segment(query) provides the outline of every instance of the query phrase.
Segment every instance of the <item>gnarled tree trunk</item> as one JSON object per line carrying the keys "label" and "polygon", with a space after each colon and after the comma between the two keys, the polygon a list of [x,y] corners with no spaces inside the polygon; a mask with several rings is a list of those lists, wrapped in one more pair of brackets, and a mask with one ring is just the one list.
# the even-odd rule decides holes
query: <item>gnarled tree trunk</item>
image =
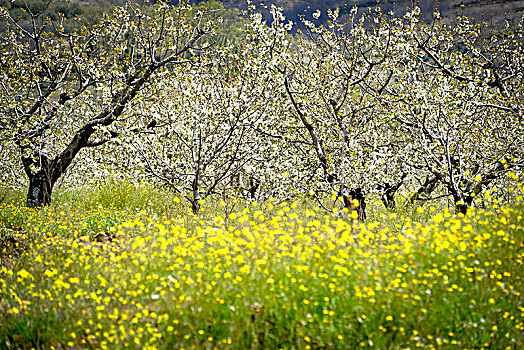
{"label": "gnarled tree trunk", "polygon": [[52,189],[54,184],[51,180],[47,171],[39,170],[37,173],[29,175],[29,183],[27,197],[27,207],[33,208],[36,207],[48,206],[51,202]]}
{"label": "gnarled tree trunk", "polygon": [[383,183],[378,186],[381,192],[381,200],[385,207],[387,209],[391,210],[396,208],[396,204],[395,195],[398,190],[402,185],[407,175],[406,173],[403,173],[398,183],[392,185],[389,183]]}
{"label": "gnarled tree trunk", "polygon": [[417,191],[410,197],[406,203],[406,205],[413,205],[415,210],[427,198],[420,198],[423,196],[430,196],[437,186],[440,180],[440,176],[435,176],[433,177],[427,177],[425,181]]}
{"label": "gnarled tree trunk", "polygon": [[[365,210],[366,206],[365,197],[363,193],[361,188],[356,188],[354,189],[350,189],[347,193],[342,195],[343,200],[344,208],[348,209],[350,212],[355,211],[357,212],[359,220],[364,221],[366,218],[366,214]],[[358,201],[358,206],[354,201]]]}
{"label": "gnarled tree trunk", "polygon": [[[48,206],[51,202],[53,188],[58,179],[61,177],[71,163],[77,152],[64,152],[52,160],[51,160],[45,155],[40,155],[40,162],[36,163],[33,159],[29,158],[23,157],[24,168],[29,180],[26,205],[31,208]],[[35,173],[31,170],[36,168]]]}

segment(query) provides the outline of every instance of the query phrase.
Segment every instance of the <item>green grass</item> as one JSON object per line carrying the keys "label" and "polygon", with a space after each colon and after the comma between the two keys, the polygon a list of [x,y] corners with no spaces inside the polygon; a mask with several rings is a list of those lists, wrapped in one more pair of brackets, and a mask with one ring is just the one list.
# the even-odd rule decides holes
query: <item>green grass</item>
{"label": "green grass", "polygon": [[110,183],[86,192],[57,193],[55,204],[42,210],[33,210],[5,204],[0,208],[1,236],[15,242],[0,245],[0,348],[16,349],[45,348],[229,348],[238,349],[261,348],[331,349],[364,348],[396,349],[415,348],[519,348],[523,347],[524,309],[522,304],[524,244],[522,197],[510,205],[491,204],[484,210],[473,211],[466,217],[430,207],[421,212],[385,212],[377,208],[368,222],[360,223],[331,216],[307,201],[280,203],[204,203],[202,216],[189,215],[187,205],[173,201],[172,195],[144,185],[135,187],[128,183]]}

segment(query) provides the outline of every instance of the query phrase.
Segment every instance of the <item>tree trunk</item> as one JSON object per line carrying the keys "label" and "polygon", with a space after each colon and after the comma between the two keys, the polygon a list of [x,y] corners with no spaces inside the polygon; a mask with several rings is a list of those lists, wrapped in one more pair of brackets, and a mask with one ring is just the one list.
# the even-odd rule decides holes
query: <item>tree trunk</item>
{"label": "tree trunk", "polygon": [[400,186],[392,186],[388,183],[384,183],[379,186],[379,189],[382,190],[381,199],[382,202],[386,209],[391,210],[395,209],[396,207],[395,195],[396,191]]}
{"label": "tree trunk", "polygon": [[193,200],[192,202],[191,200],[191,209],[193,214],[197,216],[198,216],[200,208],[201,207],[198,200],[197,201]]}
{"label": "tree trunk", "polygon": [[396,205],[395,194],[403,184],[407,174],[403,173],[399,180],[396,184],[392,185],[389,183],[383,183],[379,184],[378,188],[381,192],[381,200],[384,205],[386,209],[391,210],[395,209]]}
{"label": "tree trunk", "polygon": [[416,193],[412,195],[412,197],[406,202],[406,206],[407,204],[414,205],[414,209],[416,209],[421,203],[421,201],[425,201],[425,199],[423,199],[419,198],[423,195],[429,196],[437,186],[440,179],[438,176],[437,176],[430,178],[431,177],[426,178],[426,180],[422,186],[418,189]]}
{"label": "tree trunk", "polygon": [[250,199],[254,200],[256,197],[256,193],[260,185],[260,180],[259,180],[253,176],[250,176],[249,183],[249,187],[248,191],[250,196]]}
{"label": "tree trunk", "polygon": [[[396,203],[394,195],[394,192],[391,191],[392,187],[388,187],[384,193],[382,194],[381,199],[386,209],[392,210],[396,208]],[[390,184],[386,184],[387,187]]]}
{"label": "tree trunk", "polygon": [[468,207],[469,207],[468,203],[458,194],[456,193],[452,193],[453,198],[455,206],[455,209],[456,213],[461,213],[465,215],[466,215]]}
{"label": "tree trunk", "polygon": [[[363,221],[366,219],[366,215],[365,208],[366,208],[365,197],[363,193],[361,188],[354,189],[350,189],[348,193],[343,195],[342,196],[344,204],[344,208],[348,209],[350,212],[355,211],[357,212],[359,220]],[[358,205],[355,205],[354,200],[358,200]]]}
{"label": "tree trunk", "polygon": [[51,199],[52,191],[54,183],[48,174],[46,170],[40,170],[35,174],[29,175],[29,184],[27,196],[27,207],[31,208],[47,206],[51,203]]}
{"label": "tree trunk", "polygon": [[195,176],[192,183],[192,191],[193,197],[191,201],[192,209],[192,211],[194,215],[198,215],[201,206],[200,203],[199,181],[200,175],[200,168],[197,168],[196,171]]}
{"label": "tree trunk", "polygon": [[[68,152],[66,151],[55,158],[51,160],[45,154],[40,154],[39,162],[35,162],[32,158],[26,157],[22,158],[26,175],[28,176],[29,182],[26,205],[31,208],[48,206],[51,202],[52,191],[55,184],[68,168],[76,154],[75,152]],[[38,170],[34,173],[32,172],[31,168],[37,168]]]}

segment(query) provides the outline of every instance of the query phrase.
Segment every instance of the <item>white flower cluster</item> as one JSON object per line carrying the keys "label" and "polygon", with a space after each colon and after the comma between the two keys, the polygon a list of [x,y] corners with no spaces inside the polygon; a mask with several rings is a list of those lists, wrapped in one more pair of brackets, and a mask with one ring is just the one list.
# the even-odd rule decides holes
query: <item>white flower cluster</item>
{"label": "white flower cluster", "polygon": [[[420,9],[416,7],[402,18],[390,22],[377,14],[370,29],[364,26],[364,17],[357,18],[357,7],[352,8],[346,25],[339,24],[339,11],[326,11],[331,25],[324,27],[303,18],[308,34],[290,36],[294,23],[286,20],[280,8],[271,6],[272,23],[268,26],[260,13],[253,13],[245,27],[242,44],[214,45],[213,37],[195,38],[193,25],[175,16],[163,22],[168,27],[161,29],[159,19],[141,17],[161,39],[152,47],[137,49],[148,40],[139,40],[144,31],[123,8],[116,11],[112,20],[104,20],[95,39],[100,51],[90,52],[80,36],[66,41],[57,36],[42,55],[23,57],[23,32],[0,37],[21,46],[2,46],[2,67],[17,67],[4,73],[0,127],[1,151],[8,155],[0,170],[0,179],[6,180],[20,165],[19,150],[27,173],[41,171],[43,164],[75,146],[85,132],[91,133],[85,149],[76,157],[76,173],[69,174],[72,183],[93,174],[150,179],[169,187],[198,211],[201,201],[208,197],[224,199],[245,196],[257,201],[272,197],[283,199],[299,195],[311,196],[328,210],[341,194],[362,200],[376,194],[390,207],[397,190],[412,194],[411,201],[450,196],[460,209],[473,205],[476,198],[511,171],[522,174],[524,129],[522,119],[524,54],[522,32],[512,32],[498,41],[492,40],[484,47],[482,27],[462,20],[457,29],[437,23],[430,27],[418,23]],[[34,80],[46,74],[28,73],[52,65],[71,68],[56,85],[65,89],[45,97],[42,87],[50,83]],[[29,111],[34,99],[20,100],[27,86],[33,87],[33,96],[41,99],[42,109],[26,118],[14,118],[14,111]],[[322,12],[315,11],[312,18],[319,20]],[[146,67],[163,67],[152,73]]]}

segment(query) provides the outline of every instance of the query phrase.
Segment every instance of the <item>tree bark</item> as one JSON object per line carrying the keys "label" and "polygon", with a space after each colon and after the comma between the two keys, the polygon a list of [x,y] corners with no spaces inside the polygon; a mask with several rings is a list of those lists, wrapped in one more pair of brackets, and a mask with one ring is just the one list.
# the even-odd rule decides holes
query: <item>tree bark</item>
{"label": "tree bark", "polygon": [[260,186],[260,180],[259,180],[253,176],[250,176],[249,183],[249,187],[248,191],[249,193],[250,199],[254,200],[256,197],[256,193],[258,189]]}
{"label": "tree bark", "polygon": [[419,198],[423,195],[429,196],[437,186],[438,183],[440,179],[438,176],[434,176],[436,177],[427,177],[423,185],[418,189],[416,193],[412,195],[406,204],[414,205],[415,208],[419,206],[421,201],[426,200]]}
{"label": "tree bark", "polygon": [[498,161],[491,170],[483,174],[480,181],[476,182],[469,182],[465,190],[461,192],[455,189],[448,183],[448,189],[453,197],[456,213],[461,213],[465,215],[467,214],[467,210],[472,206],[476,196],[481,193],[482,189],[488,186],[493,181],[500,177],[504,173],[505,169],[510,167],[506,158],[504,162]]}
{"label": "tree bark", "polygon": [[394,186],[389,183],[383,183],[379,185],[379,189],[382,193],[381,196],[381,200],[387,210],[392,210],[396,208],[396,204],[395,195],[398,190],[402,185],[407,175],[406,173],[403,173],[399,181]]}
{"label": "tree bark", "polygon": [[393,186],[392,186],[388,183],[384,183],[382,187],[383,191],[381,195],[381,200],[384,205],[386,209],[391,210],[396,208],[395,193],[396,192]]}
{"label": "tree bark", "polygon": [[200,168],[197,168],[195,176],[192,183],[192,192],[193,196],[191,200],[192,210],[192,211],[194,215],[198,215],[201,206],[200,203],[199,178],[200,180]]}
{"label": "tree bark", "polygon": [[38,172],[29,176],[29,183],[27,197],[27,207],[31,208],[47,206],[51,203],[51,198],[53,186],[54,184],[51,180],[47,171],[43,170],[39,170]]}
{"label": "tree bark", "polygon": [[[361,188],[356,188],[354,189],[350,189],[348,193],[342,195],[343,200],[344,208],[348,209],[351,212],[356,211],[358,215],[358,220],[362,221],[366,220],[366,214],[365,210],[366,206],[365,197],[363,193]],[[355,205],[354,200],[358,200],[358,205]]]}
{"label": "tree bark", "polygon": [[466,215],[467,211],[469,206],[465,201],[459,194],[453,193],[452,196],[454,201],[456,214],[457,213],[461,213],[465,215]]}
{"label": "tree bark", "polygon": [[200,208],[201,207],[198,201],[193,200],[192,202],[191,200],[191,209],[193,214],[197,216],[198,216]]}
{"label": "tree bark", "polygon": [[[73,151],[69,147],[57,157],[51,160],[45,154],[40,154],[39,162],[35,162],[31,157],[22,157],[25,172],[29,180],[26,205],[31,208],[42,207],[50,205],[53,188],[58,179],[63,175],[80,149],[88,142],[89,135],[82,137]],[[39,169],[33,173],[32,168]]]}

